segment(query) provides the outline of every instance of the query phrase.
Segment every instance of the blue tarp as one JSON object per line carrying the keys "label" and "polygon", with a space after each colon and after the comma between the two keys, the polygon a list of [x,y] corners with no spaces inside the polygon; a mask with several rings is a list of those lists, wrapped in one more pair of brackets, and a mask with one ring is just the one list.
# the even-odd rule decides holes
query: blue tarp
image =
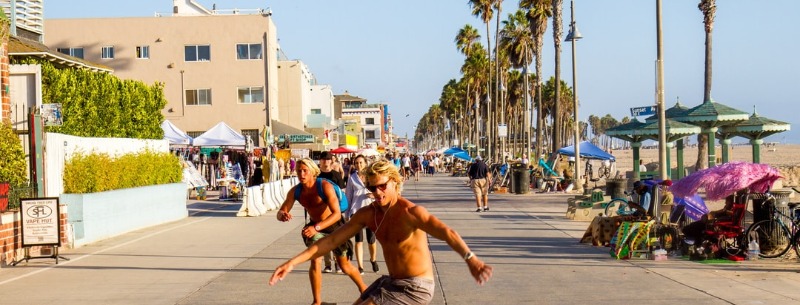
{"label": "blue tarp", "polygon": [[451,147],[443,152],[444,155],[451,155],[459,159],[461,159],[467,161],[472,161],[472,158],[470,157],[468,152],[464,150],[457,147]]}
{"label": "blue tarp", "polygon": [[[615,157],[598,147],[587,141],[580,142],[580,152],[581,158],[585,158],[605,160],[615,161]],[[564,147],[558,150],[559,154],[570,156],[574,156],[574,146],[570,146]]]}

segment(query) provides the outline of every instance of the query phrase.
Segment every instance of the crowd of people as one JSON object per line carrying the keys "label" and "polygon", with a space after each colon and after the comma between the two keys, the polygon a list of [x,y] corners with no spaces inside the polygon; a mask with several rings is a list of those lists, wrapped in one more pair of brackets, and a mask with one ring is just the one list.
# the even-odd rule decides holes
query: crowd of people
{"label": "crowd of people", "polygon": [[[435,286],[431,256],[428,244],[428,235],[444,241],[465,260],[470,273],[479,284],[486,282],[492,275],[492,267],[486,264],[475,255],[457,233],[421,206],[415,204],[401,195],[403,183],[411,179],[418,179],[420,174],[431,175],[436,173],[441,163],[435,156],[423,157],[407,154],[387,154],[385,158],[371,159],[360,155],[337,163],[334,155],[324,151],[319,157],[319,166],[311,159],[298,159],[295,171],[299,183],[288,192],[285,200],[277,212],[276,217],[279,221],[286,222],[292,219],[291,209],[296,201],[307,210],[308,219],[301,233],[306,249],[277,268],[270,279],[270,285],[275,285],[291,272],[296,265],[310,260],[309,276],[314,304],[321,304],[322,272],[334,272],[329,263],[324,263],[323,257],[332,252],[331,262],[354,282],[359,294],[355,304],[428,304],[432,299]],[[361,277],[364,271],[363,246],[365,239],[369,252],[369,259],[373,272],[378,272],[380,268],[377,262],[377,242],[381,246],[388,274],[380,278],[369,286],[365,285]],[[346,210],[341,209],[337,195],[337,189],[344,189],[344,194],[349,204]],[[350,257],[355,254],[356,268],[350,262]],[[350,240],[355,236],[355,250]]]}

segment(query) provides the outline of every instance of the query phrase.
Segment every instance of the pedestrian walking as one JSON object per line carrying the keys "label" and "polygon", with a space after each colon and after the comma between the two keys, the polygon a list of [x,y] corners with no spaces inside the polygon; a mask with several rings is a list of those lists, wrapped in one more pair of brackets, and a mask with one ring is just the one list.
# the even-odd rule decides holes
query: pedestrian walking
{"label": "pedestrian walking", "polygon": [[[372,195],[366,187],[366,180],[363,170],[367,167],[368,163],[366,157],[362,155],[358,155],[353,160],[353,165],[354,172],[350,175],[345,192],[346,195],[351,205],[349,210],[345,212],[346,219],[350,219],[359,210],[370,205],[372,201]],[[377,260],[377,247],[375,235],[372,230],[367,227],[355,234],[355,256],[359,271],[362,275],[364,270],[363,259],[363,245],[364,237],[366,236],[370,258],[371,267],[373,272],[379,272],[379,267]]]}
{"label": "pedestrian walking", "polygon": [[428,242],[428,235],[444,241],[464,259],[473,278],[481,285],[492,277],[492,267],[486,264],[477,257],[458,234],[425,209],[400,196],[403,181],[397,168],[387,161],[381,160],[366,168],[367,187],[376,199],[369,207],[361,209],[344,225],[326,237],[313,244],[293,258],[276,268],[269,281],[269,285],[274,285],[288,275],[296,265],[309,260],[316,259],[342,242],[347,240],[365,227],[372,229],[381,245],[389,274],[378,279],[363,292],[354,304],[429,304],[432,300],[435,286],[431,255]]}
{"label": "pedestrian walking", "polygon": [[[299,161],[297,167],[297,176],[300,183],[290,189],[276,216],[279,221],[286,222],[292,219],[290,212],[296,199],[307,211],[310,221],[303,227],[302,232],[303,240],[306,246],[310,246],[319,240],[332,233],[344,223],[335,191],[332,185],[324,180],[320,181],[324,193],[327,200],[323,201],[322,197],[318,192],[317,181],[320,171],[313,160],[305,158]],[[348,262],[347,253],[353,249],[348,245],[350,240],[342,239],[337,243],[332,245],[323,252],[313,258],[309,270],[310,279],[314,304],[321,304],[321,255],[331,251],[335,254],[338,264],[344,273],[348,275],[358,288],[359,292],[363,292],[366,287],[358,271]],[[297,187],[301,187],[299,198],[295,198],[295,191]]]}
{"label": "pedestrian walking", "polygon": [[470,185],[475,195],[477,208],[475,212],[489,211],[488,202],[488,190],[490,174],[487,166],[479,154],[475,159],[475,161],[468,169],[467,173],[470,179]]}

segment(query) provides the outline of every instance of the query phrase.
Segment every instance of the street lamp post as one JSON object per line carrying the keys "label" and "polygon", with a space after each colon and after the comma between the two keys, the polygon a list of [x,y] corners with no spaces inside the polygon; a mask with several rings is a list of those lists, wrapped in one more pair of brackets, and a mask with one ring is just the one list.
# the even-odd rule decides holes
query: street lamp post
{"label": "street lamp post", "polygon": [[576,51],[576,41],[582,38],[582,37],[577,28],[575,20],[574,5],[574,0],[571,0],[571,17],[570,30],[565,40],[571,42],[572,46],[573,97],[574,119],[573,129],[575,162],[573,184],[574,182],[574,189],[579,192],[582,192],[583,188],[580,182],[581,178],[580,173],[580,150],[579,146],[580,142],[579,129],[578,108],[577,87]]}

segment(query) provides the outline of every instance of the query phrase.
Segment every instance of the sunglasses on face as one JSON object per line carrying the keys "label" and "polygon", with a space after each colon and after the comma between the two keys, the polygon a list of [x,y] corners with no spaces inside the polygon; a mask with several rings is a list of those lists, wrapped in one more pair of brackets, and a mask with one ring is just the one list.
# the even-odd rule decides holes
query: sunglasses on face
{"label": "sunglasses on face", "polygon": [[379,188],[381,191],[385,191],[387,187],[387,186],[390,181],[386,181],[388,182],[382,184],[376,185],[370,185],[366,187],[370,192],[376,192]]}

